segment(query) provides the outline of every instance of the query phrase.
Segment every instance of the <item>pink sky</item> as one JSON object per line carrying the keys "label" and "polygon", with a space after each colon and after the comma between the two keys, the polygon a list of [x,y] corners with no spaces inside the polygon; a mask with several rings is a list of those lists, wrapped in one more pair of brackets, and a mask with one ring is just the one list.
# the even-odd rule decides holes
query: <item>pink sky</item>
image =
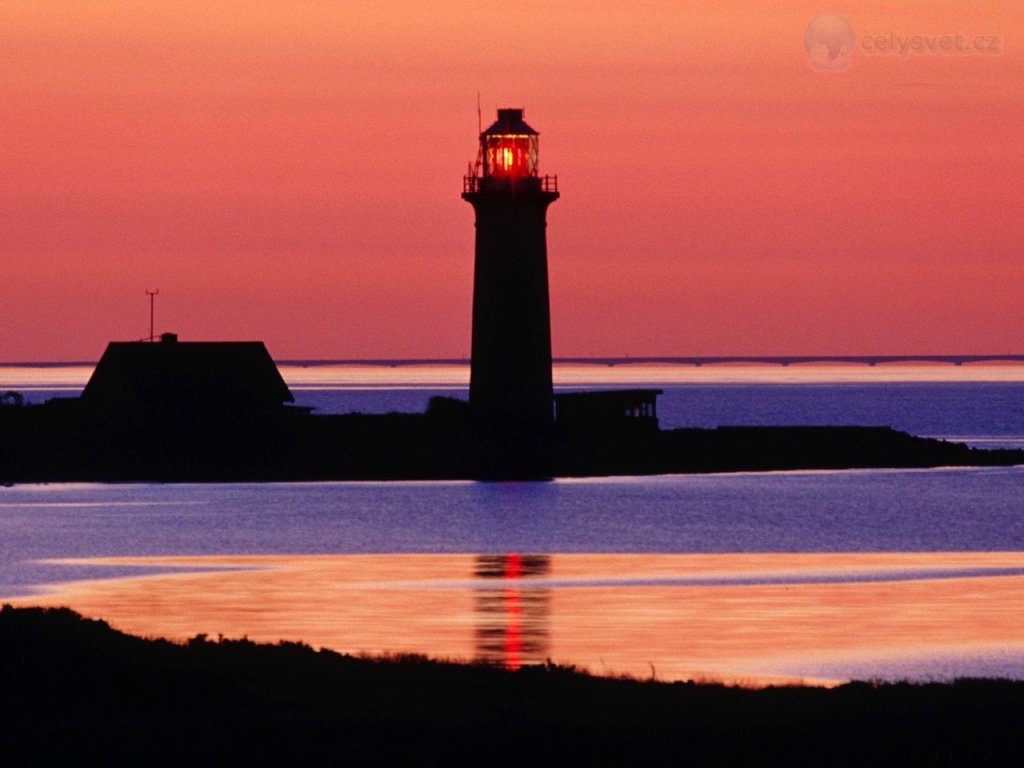
{"label": "pink sky", "polygon": [[[0,131],[0,361],[95,360],[108,340],[140,338],[148,333],[147,288],[159,288],[157,330],[174,330],[187,339],[263,339],[276,358],[457,357],[468,356],[473,244],[472,208],[460,199],[461,176],[475,153],[477,91],[488,122],[497,106],[521,106],[541,135],[541,173],[558,174],[562,198],[549,211],[549,245],[555,355],[859,354],[1024,352],[1024,264],[1020,251],[1024,226],[1024,20],[1017,0],[868,2],[654,2],[635,8],[609,0],[542,2],[217,2],[98,0],[10,0],[1,4]],[[843,15],[857,34],[852,64],[846,72],[812,71],[802,42],[809,20],[826,11]],[[958,34],[996,39],[999,52],[867,56],[862,48],[868,36]]]}

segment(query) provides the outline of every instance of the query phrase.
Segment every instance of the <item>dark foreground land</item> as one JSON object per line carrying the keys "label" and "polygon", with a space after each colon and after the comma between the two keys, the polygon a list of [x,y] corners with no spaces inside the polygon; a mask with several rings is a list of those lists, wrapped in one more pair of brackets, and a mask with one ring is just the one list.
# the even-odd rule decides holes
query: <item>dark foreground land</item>
{"label": "dark foreground land", "polygon": [[574,764],[585,761],[607,764],[764,764],[956,764],[1017,763],[1023,746],[1024,682],[970,680],[928,685],[854,683],[834,689],[798,688],[743,689],[720,686],[597,678],[552,665],[510,672],[487,666],[440,663],[417,658],[367,660],[293,644],[266,645],[198,637],[184,645],[127,636],[98,621],[85,620],[70,610],[14,609],[7,605],[0,613],[0,759],[4,765],[102,762],[144,764],[307,764],[317,760],[333,764]]}

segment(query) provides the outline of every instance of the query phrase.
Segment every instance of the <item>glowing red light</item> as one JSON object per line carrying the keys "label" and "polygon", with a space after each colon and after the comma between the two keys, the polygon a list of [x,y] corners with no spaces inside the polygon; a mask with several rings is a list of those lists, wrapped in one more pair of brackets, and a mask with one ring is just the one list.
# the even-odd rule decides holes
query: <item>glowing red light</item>
{"label": "glowing red light", "polygon": [[497,178],[516,178],[536,174],[536,137],[523,135],[509,135],[499,134],[486,137],[486,159],[488,175]]}

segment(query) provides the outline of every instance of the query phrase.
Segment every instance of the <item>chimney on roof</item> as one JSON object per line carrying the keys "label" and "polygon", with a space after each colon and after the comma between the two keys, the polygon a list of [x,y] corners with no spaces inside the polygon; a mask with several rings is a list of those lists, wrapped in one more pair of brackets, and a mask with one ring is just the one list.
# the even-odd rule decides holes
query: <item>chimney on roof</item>
{"label": "chimney on roof", "polygon": [[176,333],[163,333],[160,337],[161,343],[168,344],[173,344],[178,342],[178,337]]}

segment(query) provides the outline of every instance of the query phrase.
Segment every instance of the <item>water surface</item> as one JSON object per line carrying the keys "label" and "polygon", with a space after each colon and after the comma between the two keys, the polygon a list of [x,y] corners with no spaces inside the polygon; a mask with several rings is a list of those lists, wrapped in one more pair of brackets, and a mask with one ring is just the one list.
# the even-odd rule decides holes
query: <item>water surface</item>
{"label": "water surface", "polygon": [[602,673],[678,679],[716,679],[756,684],[785,681],[828,683],[855,677],[906,677],[934,679],[971,673],[1021,677],[1024,670],[1024,614],[1015,608],[1024,589],[1024,553],[657,555],[512,555],[341,555],[126,558],[64,562],[65,567],[105,566],[177,567],[193,571],[117,580],[80,581],[18,603],[68,605],[133,633],[185,639],[201,632],[274,642],[285,638],[354,653],[420,653],[457,660],[485,660],[514,668],[551,659]]}
{"label": "water surface", "polygon": [[[604,672],[746,680],[838,680],[856,677],[928,679],[970,674],[1024,677],[1024,627],[1020,626],[1024,543],[1024,468],[764,473],[569,480],[546,483],[395,483],[35,485],[0,488],[0,598],[26,603],[67,604],[131,631],[184,638],[202,632],[269,640],[296,639],[353,652],[415,652],[516,665],[550,658]],[[735,424],[873,424],[990,447],[1024,445],[1024,368],[992,367],[689,368],[604,369],[584,366],[554,371],[559,387],[661,386],[660,417],[666,427]],[[312,366],[283,367],[298,401],[327,413],[422,411],[431,395],[465,396],[467,368]],[[20,389],[34,400],[81,391],[90,366],[0,369],[0,390]]]}
{"label": "water surface", "polygon": [[961,673],[1024,677],[1024,633],[1019,606],[1024,584],[1024,468],[927,470],[761,473],[503,483],[450,482],[164,485],[43,485],[0,488],[0,594],[26,604],[66,604],[130,631],[183,638],[201,632],[270,640],[295,639],[351,652],[417,652],[463,659],[484,658],[514,666],[550,658],[604,672],[683,677],[760,681],[800,679],[826,681],[858,677],[940,678]]}

